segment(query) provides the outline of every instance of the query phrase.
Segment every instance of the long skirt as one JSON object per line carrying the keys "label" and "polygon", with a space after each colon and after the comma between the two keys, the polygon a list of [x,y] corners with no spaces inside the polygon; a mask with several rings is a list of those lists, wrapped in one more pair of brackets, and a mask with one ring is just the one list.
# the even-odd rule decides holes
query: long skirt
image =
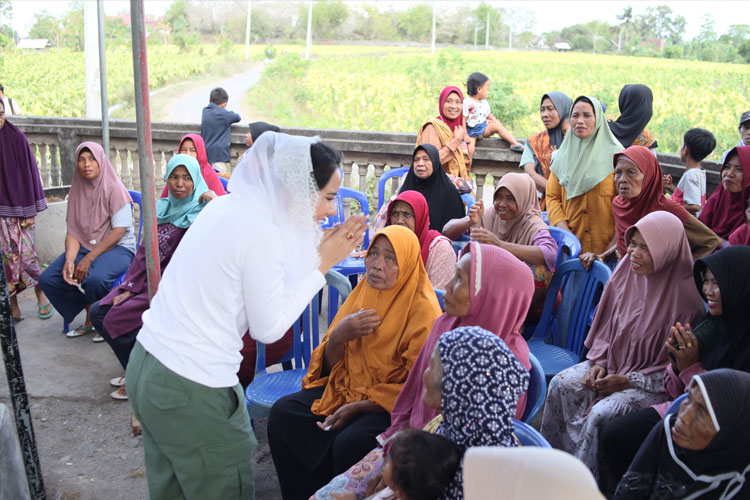
{"label": "long skirt", "polygon": [[268,441],[284,500],[306,500],[335,476],[345,471],[377,446],[376,436],[384,431],[390,424],[390,414],[385,411],[358,415],[343,429],[336,431],[324,431],[316,425],[327,417],[313,414],[310,409],[314,401],[321,397],[326,387],[319,387],[298,392],[280,399],[273,405],[268,422]]}
{"label": "long skirt", "polygon": [[41,272],[34,243],[34,232],[35,226],[21,228],[22,218],[0,217],[0,245],[2,249],[2,259],[5,266],[6,277],[10,296],[14,296],[27,288],[35,286],[38,282]]}
{"label": "long skirt", "polygon": [[[42,289],[58,313],[68,322],[72,321],[86,306],[103,298],[110,291],[116,278],[125,272],[129,267],[134,255],[129,249],[116,245],[115,247],[100,255],[91,264],[88,275],[81,285],[81,289],[64,281],[62,275],[62,271],[65,261],[65,253],[61,254],[40,276],[39,284]],[[81,248],[75,260],[76,264],[87,254],[88,250]]]}
{"label": "long skirt", "polygon": [[[669,396],[665,392],[655,393],[636,388],[631,388],[614,393],[597,401],[599,394],[582,386],[583,377],[591,366],[590,361],[584,361],[569,368],[556,375],[550,383],[541,426],[541,433],[553,447],[574,455],[584,463],[599,480],[603,462],[599,450],[600,433],[605,424],[618,416],[634,412],[668,400]],[[605,475],[609,475],[605,468]]]}

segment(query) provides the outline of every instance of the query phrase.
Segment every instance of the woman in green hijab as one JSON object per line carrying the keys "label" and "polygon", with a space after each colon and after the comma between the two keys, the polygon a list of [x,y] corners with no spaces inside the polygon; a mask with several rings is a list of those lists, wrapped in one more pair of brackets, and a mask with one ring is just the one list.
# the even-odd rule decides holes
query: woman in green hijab
{"label": "woman in green hijab", "polygon": [[615,228],[612,210],[612,202],[615,196],[612,156],[624,148],[608,128],[600,102],[593,97],[581,96],[574,101],[570,119],[570,132],[566,136],[552,164],[546,192],[548,218],[550,224],[573,232],[581,242],[584,266],[595,258],[603,258],[602,254],[614,240]]}

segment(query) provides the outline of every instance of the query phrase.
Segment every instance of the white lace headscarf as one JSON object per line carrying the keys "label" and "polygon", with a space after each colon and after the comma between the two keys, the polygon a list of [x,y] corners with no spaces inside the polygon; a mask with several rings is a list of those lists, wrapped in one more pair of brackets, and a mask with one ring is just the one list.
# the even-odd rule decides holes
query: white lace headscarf
{"label": "white lace headscarf", "polygon": [[314,179],[310,148],[312,144],[319,142],[319,137],[304,137],[266,131],[253,145],[232,173],[228,188],[232,195],[246,197],[269,208],[273,225],[279,230],[284,246],[284,281],[291,285],[320,265],[318,248],[322,235],[314,216],[319,197],[319,190]]}

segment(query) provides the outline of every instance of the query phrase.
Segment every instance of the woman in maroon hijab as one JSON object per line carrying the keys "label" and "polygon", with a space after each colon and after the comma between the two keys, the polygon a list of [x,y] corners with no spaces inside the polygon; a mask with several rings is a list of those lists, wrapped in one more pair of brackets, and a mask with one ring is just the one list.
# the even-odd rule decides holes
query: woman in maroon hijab
{"label": "woman in maroon hijab", "polygon": [[25,289],[33,286],[37,296],[38,306],[38,316],[42,319],[47,319],[53,315],[52,306],[37,283],[41,273],[34,243],[35,218],[38,213],[46,209],[47,205],[35,158],[24,134],[16,126],[5,120],[5,107],[0,99],[0,243],[14,322],[23,320],[17,301],[17,294]]}

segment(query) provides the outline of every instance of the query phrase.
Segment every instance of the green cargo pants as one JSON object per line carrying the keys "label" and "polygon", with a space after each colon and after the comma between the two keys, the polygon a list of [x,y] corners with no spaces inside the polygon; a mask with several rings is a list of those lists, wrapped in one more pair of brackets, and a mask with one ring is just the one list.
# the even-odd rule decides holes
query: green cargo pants
{"label": "green cargo pants", "polygon": [[152,500],[167,499],[243,499],[254,500],[253,453],[257,445],[246,409],[242,387],[211,388],[184,378],[171,371],[136,342],[128,363],[126,374],[127,392],[133,412],[142,425],[144,450],[149,495]]}

